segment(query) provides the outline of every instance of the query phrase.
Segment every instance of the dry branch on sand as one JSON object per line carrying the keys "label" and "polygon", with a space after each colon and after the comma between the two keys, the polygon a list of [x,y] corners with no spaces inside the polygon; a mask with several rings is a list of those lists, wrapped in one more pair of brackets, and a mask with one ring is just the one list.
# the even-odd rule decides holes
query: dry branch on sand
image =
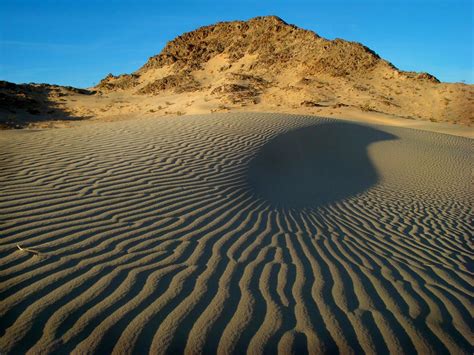
{"label": "dry branch on sand", "polygon": [[40,255],[40,252],[29,248],[25,248],[21,247],[18,243],[17,246],[17,248],[21,251],[22,251],[36,255]]}

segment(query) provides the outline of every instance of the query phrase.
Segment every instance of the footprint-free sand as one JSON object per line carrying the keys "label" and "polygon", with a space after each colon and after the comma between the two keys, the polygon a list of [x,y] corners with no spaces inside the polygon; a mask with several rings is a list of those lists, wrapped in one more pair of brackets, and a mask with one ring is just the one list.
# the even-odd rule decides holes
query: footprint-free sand
{"label": "footprint-free sand", "polygon": [[472,201],[471,183],[472,139],[404,128],[294,115],[243,113],[174,117],[87,124],[65,129],[0,132],[0,230],[0,352],[9,354],[70,353],[82,354],[241,353],[397,353],[471,353],[473,337],[473,253],[470,222]]}

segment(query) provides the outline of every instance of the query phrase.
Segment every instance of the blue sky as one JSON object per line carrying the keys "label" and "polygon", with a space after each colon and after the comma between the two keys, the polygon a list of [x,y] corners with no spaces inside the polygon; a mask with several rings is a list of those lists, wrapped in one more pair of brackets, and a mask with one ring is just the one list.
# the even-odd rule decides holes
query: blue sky
{"label": "blue sky", "polygon": [[328,39],[340,38],[363,43],[402,70],[426,71],[437,76],[441,81],[474,83],[473,60],[473,0],[343,0],[305,1],[291,0],[215,1],[181,1],[55,0],[0,0],[0,79],[15,82],[43,82],[81,87],[92,86],[109,73],[117,74],[133,72],[146,62],[149,57],[160,52],[166,42],[183,33],[218,21],[243,20],[262,15],[277,15],[289,23],[311,30]]}

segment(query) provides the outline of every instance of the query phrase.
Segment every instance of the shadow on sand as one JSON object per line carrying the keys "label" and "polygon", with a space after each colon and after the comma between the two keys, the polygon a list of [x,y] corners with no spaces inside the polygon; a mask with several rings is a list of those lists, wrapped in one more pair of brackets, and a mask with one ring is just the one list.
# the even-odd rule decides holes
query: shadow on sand
{"label": "shadow on sand", "polygon": [[70,87],[62,87],[57,85],[41,84],[16,84],[4,81],[0,81],[0,129],[17,128],[23,128],[32,123],[40,123],[50,121],[76,121],[90,118],[92,116],[77,116],[70,111],[64,103],[68,100],[64,98],[73,95],[91,95],[95,93],[89,90]]}
{"label": "shadow on sand", "polygon": [[344,122],[330,122],[302,128],[278,136],[263,146],[249,165],[247,178],[250,185],[258,197],[265,199],[276,208],[315,208],[353,196],[366,190],[378,182],[378,174],[368,155],[367,149],[370,144],[375,142],[396,139],[397,137],[370,127]]}

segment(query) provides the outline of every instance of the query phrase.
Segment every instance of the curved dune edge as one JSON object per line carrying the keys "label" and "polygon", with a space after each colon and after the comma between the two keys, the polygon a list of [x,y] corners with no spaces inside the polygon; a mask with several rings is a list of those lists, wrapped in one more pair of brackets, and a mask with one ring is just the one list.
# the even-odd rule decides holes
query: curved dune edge
{"label": "curved dune edge", "polygon": [[[251,113],[193,116],[87,125],[61,130],[0,132],[2,238],[0,242],[0,351],[7,353],[182,353],[229,353],[247,350],[251,353],[386,353],[470,353],[472,337],[472,252],[470,218],[470,139],[394,127],[358,125],[314,117]],[[327,129],[314,143],[304,132],[318,132],[318,127]],[[273,195],[265,183],[268,178],[275,190]],[[356,159],[364,169],[349,163]],[[334,180],[342,187],[334,192]]]}

